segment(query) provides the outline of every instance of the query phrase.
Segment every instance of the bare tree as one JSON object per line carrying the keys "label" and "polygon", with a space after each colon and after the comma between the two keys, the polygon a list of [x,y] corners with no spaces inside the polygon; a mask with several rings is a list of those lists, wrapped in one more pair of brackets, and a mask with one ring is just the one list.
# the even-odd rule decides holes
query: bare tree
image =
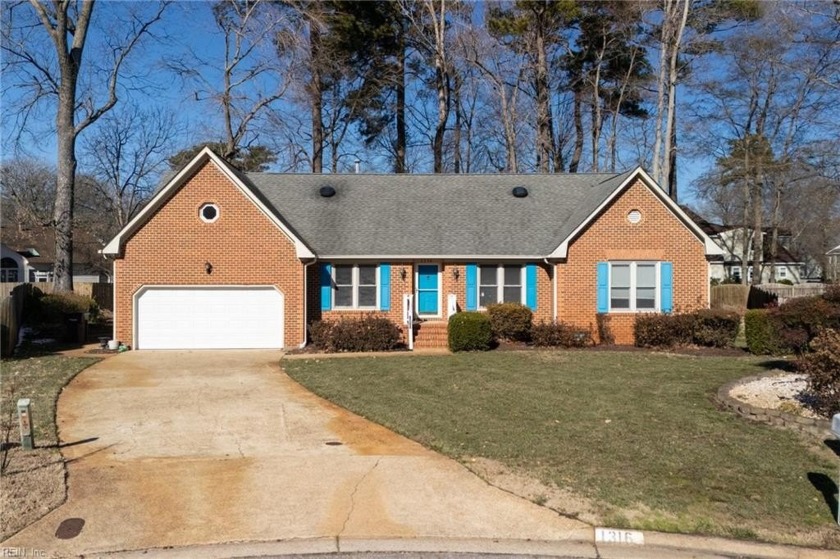
{"label": "bare tree", "polygon": [[0,165],[0,197],[2,201],[2,220],[5,226],[13,225],[20,230],[35,226],[42,227],[50,222],[55,195],[55,170],[42,162],[29,158],[16,158],[7,161]]}
{"label": "bare tree", "polygon": [[[221,0],[212,5],[214,21],[223,42],[222,61],[211,60],[207,56],[192,49],[188,55],[168,61],[168,66],[181,76],[187,88],[197,101],[210,101],[221,111],[224,149],[223,158],[234,159],[242,148],[254,145],[259,141],[255,126],[286,93],[291,82],[289,68],[295,65],[298,51],[298,39],[290,24],[289,10],[265,0],[238,1],[234,0]],[[216,82],[220,72],[221,83]]]}
{"label": "bare tree", "polygon": [[401,4],[406,21],[414,28],[415,42],[431,60],[434,71],[434,85],[436,94],[437,112],[432,145],[434,173],[443,173],[444,157],[444,139],[451,108],[452,66],[448,55],[447,20],[452,17],[447,10],[447,0],[420,0],[420,13],[413,9],[415,3],[403,0]]}
{"label": "bare tree", "polygon": [[660,28],[659,49],[659,68],[657,88],[657,106],[655,128],[655,139],[653,155],[653,178],[665,187],[671,197],[677,201],[677,192],[675,186],[666,181],[671,174],[673,145],[672,140],[675,136],[676,91],[679,75],[679,68],[678,64],[692,0],[662,0],[662,20]]}
{"label": "bare tree", "polygon": [[159,109],[145,110],[134,106],[108,113],[82,142],[82,167],[96,179],[92,184],[98,198],[106,202],[114,229],[119,230],[130,221],[154,191],[161,174],[167,167],[167,156],[179,131],[174,115]]}
{"label": "bare tree", "polygon": [[[795,5],[767,5],[765,16],[747,31],[723,42],[722,54],[712,61],[728,70],[716,79],[708,79],[695,85],[703,94],[703,101],[697,104],[697,127],[703,131],[700,141],[712,147],[718,139],[726,140],[731,148],[728,155],[718,161],[738,162],[739,176],[730,185],[741,190],[738,196],[743,200],[743,235],[752,245],[752,269],[754,281],[760,281],[762,256],[767,255],[773,273],[779,241],[779,230],[794,217],[785,213],[787,197],[796,195],[795,191],[826,177],[823,166],[813,155],[832,145],[834,153],[839,153],[835,144],[823,142],[823,138],[837,137],[837,125],[831,116],[840,102],[840,91],[827,83],[840,73],[840,33],[829,17],[819,18]],[[769,250],[765,250],[765,223],[769,223]],[[745,278],[749,254],[745,252],[743,265]]]}
{"label": "bare tree", "polygon": [[[101,69],[107,71],[106,92],[104,99],[94,87],[79,89],[83,68],[83,58],[95,4],[94,0],[53,0],[49,2],[30,0],[28,11],[21,3],[4,3],[2,50],[5,54],[4,73],[23,94],[21,110],[25,116],[44,102],[55,102],[57,143],[57,178],[52,223],[55,229],[56,248],[55,263],[55,289],[69,292],[73,289],[72,276],[74,199],[76,166],[76,144],[79,134],[105,114],[117,104],[120,92],[118,85],[122,69],[129,55],[162,17],[168,2],[159,2],[151,9],[146,5],[129,4],[124,19],[111,25],[107,38],[110,67]],[[44,29],[52,44],[51,49],[45,46],[37,29]]]}
{"label": "bare tree", "polygon": [[506,160],[503,170],[513,173],[519,172],[519,132],[521,121],[518,106],[518,97],[524,82],[526,70],[523,60],[487,35],[483,30],[474,29],[469,33],[461,34],[459,47],[463,50],[465,59],[476,68],[487,82],[496,97],[497,109],[497,118],[501,120]]}

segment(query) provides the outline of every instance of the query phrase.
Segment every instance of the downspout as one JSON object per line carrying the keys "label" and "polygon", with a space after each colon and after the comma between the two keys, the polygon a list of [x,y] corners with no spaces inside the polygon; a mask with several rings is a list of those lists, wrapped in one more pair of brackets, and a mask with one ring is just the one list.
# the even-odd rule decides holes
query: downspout
{"label": "downspout", "polygon": [[551,265],[547,257],[543,259],[544,261],[551,271],[552,281],[552,305],[553,309],[552,314],[553,318],[553,322],[557,323],[557,280],[556,276],[557,274],[556,265]]}
{"label": "downspout", "polygon": [[[116,284],[117,280],[116,261],[113,261],[111,281],[113,286],[112,289],[112,301],[111,303],[113,308],[112,313],[112,340],[116,340],[117,318],[117,309],[118,305],[116,304],[117,286]],[[100,249],[96,251],[106,260],[112,260]]]}
{"label": "downspout", "polygon": [[318,258],[316,255],[312,261],[313,262],[304,263],[303,274],[304,278],[303,287],[303,340],[299,347],[301,350],[307,345],[308,329],[307,331],[308,308],[307,293],[308,295],[308,275],[307,271],[308,267],[318,262]]}

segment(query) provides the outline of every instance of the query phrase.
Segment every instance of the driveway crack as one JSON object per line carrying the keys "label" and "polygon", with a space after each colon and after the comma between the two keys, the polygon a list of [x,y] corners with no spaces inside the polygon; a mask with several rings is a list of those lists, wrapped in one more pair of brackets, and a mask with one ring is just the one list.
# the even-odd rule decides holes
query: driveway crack
{"label": "driveway crack", "polygon": [[353,513],[355,508],[355,497],[359,488],[366,479],[370,476],[380,463],[381,458],[378,458],[374,464],[359,480],[355,485],[350,495],[350,508],[346,517],[343,522],[341,530],[339,531],[338,538],[340,540]]}

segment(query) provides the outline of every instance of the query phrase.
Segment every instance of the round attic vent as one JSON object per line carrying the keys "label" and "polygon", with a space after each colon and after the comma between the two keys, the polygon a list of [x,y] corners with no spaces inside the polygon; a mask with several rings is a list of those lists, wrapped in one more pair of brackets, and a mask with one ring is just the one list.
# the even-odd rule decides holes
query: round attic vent
{"label": "round attic vent", "polygon": [[642,215],[640,211],[636,209],[629,211],[627,218],[628,222],[632,224],[637,224],[642,220]]}
{"label": "round attic vent", "polygon": [[335,188],[331,186],[322,186],[319,190],[319,192],[320,196],[328,198],[333,196],[337,193],[336,192]]}
{"label": "round attic vent", "polygon": [[514,197],[521,198],[527,197],[528,195],[528,191],[525,187],[521,186],[517,186],[512,189],[512,193]]}

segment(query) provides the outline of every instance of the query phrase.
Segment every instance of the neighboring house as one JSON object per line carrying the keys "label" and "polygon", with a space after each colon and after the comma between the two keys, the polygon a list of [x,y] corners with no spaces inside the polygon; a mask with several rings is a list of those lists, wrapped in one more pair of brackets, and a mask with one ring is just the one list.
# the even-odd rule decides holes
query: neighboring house
{"label": "neighboring house", "polygon": [[827,257],[827,267],[825,276],[828,281],[835,282],[840,281],[840,244],[826,253]]}
{"label": "neighboring house", "polygon": [[0,282],[21,283],[26,281],[25,278],[29,277],[32,268],[27,257],[38,256],[38,252],[33,249],[22,251],[18,251],[14,250],[3,243],[0,243]]}
{"label": "neighboring house", "polygon": [[[3,225],[1,231],[3,242],[2,281],[35,283],[52,282],[54,278],[55,237],[51,228],[46,227],[19,229],[15,227]],[[112,276],[112,263],[100,254],[103,244],[88,234],[78,230],[74,235],[74,250],[73,281],[79,283],[110,283]]]}
{"label": "neighboring house", "polygon": [[[710,276],[711,280],[742,282],[742,262],[744,233],[742,226],[714,224],[708,221],[686,207],[682,208],[724,252],[723,256],[711,261]],[[763,232],[763,255],[760,263],[762,284],[774,282],[773,270],[775,269],[775,281],[788,280],[796,284],[804,281],[801,275],[805,264],[802,259],[796,256],[787,248],[790,241],[790,232],[779,230],[777,248],[775,258],[771,255],[770,244],[772,229],[767,227]],[[748,263],[748,282],[752,284],[752,274],[753,254],[750,248]]]}
{"label": "neighboring house", "polygon": [[709,300],[709,258],[722,254],[720,248],[640,169],[618,174],[540,175],[343,175],[240,173],[206,148],[171,180],[102,251],[114,259],[115,298],[114,337],[136,348],[293,348],[307,343],[307,325],[317,320],[374,313],[403,324],[405,294],[416,296],[416,314],[421,320],[418,342],[426,331],[445,330],[447,317],[455,310],[480,310],[492,303],[515,300],[531,307],[536,321],[564,321],[588,329],[597,337],[596,314],[606,314],[617,343],[630,343],[636,313],[706,308]]}

